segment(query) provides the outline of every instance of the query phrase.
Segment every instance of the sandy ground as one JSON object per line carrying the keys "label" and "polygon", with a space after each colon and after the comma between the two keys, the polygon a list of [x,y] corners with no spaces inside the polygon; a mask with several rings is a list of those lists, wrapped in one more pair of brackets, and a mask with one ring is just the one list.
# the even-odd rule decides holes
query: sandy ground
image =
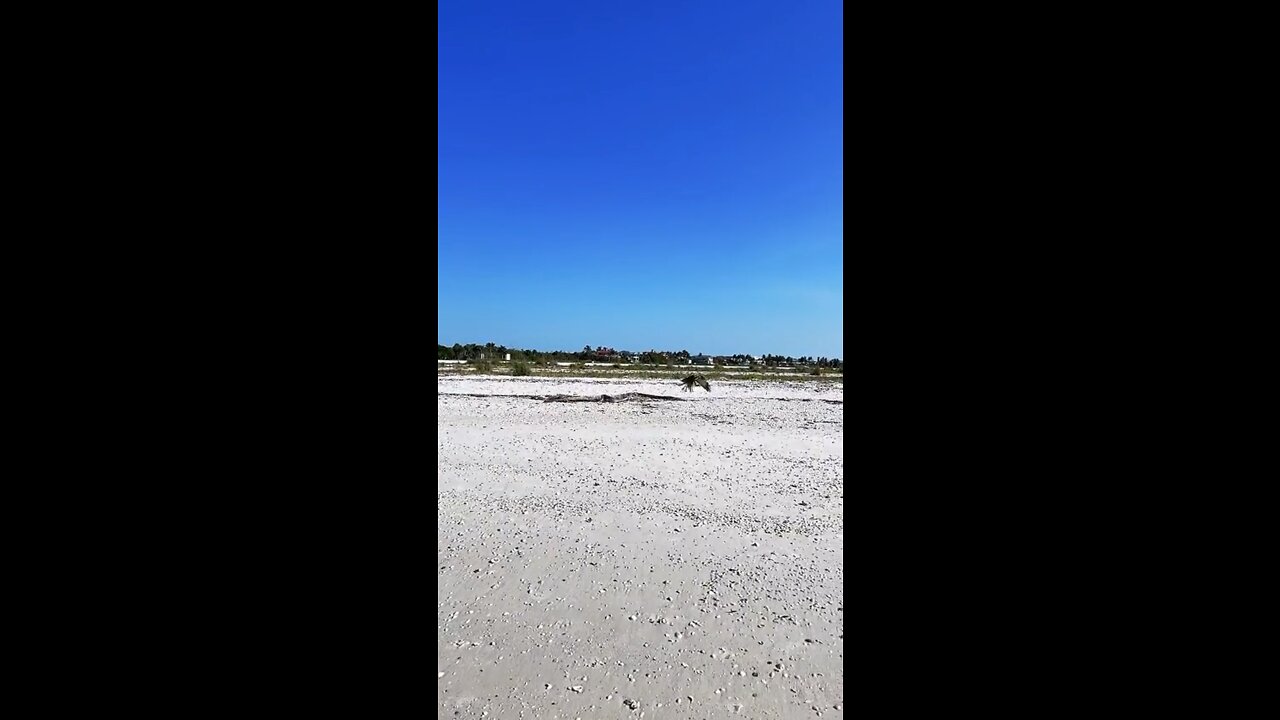
{"label": "sandy ground", "polygon": [[[438,380],[438,523],[437,706],[443,718],[790,718],[843,716],[843,388],[841,383],[726,381],[685,394],[677,382],[600,379],[443,377]],[[521,395],[613,395],[632,391],[680,396],[687,402],[545,404]]]}

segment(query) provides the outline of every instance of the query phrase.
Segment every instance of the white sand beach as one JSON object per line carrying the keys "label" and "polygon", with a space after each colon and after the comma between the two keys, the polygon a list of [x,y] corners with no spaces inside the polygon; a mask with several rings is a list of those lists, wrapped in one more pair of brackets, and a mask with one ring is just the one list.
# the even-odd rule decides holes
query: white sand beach
{"label": "white sand beach", "polygon": [[[841,381],[712,381],[712,391],[683,392],[675,381],[598,378],[469,377],[438,379],[438,520],[437,709],[443,718],[766,718],[843,717],[843,387]],[[546,403],[528,396],[621,394],[628,392],[672,395],[684,402]]]}

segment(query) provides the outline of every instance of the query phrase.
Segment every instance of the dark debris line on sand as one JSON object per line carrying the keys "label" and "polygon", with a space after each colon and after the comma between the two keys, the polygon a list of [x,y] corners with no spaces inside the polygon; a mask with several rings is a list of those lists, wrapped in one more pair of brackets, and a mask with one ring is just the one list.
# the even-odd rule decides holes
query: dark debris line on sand
{"label": "dark debris line on sand", "polygon": [[483,393],[444,393],[438,391],[438,397],[444,397],[448,396],[463,397],[496,398],[519,398],[542,399],[544,395],[528,394],[505,394]]}
{"label": "dark debris line on sand", "polygon": [[663,395],[657,395],[634,392],[612,396],[605,394],[593,396],[552,395],[544,398],[542,402],[618,402],[652,400],[683,401],[681,398]]}
{"label": "dark debris line on sand", "polygon": [[[654,395],[642,393],[627,393],[615,396],[604,395],[594,396],[553,395],[547,396],[532,394],[499,394],[477,393],[446,393],[438,392],[438,397],[452,396],[457,397],[504,398],[526,398],[538,400],[545,402],[615,402],[633,400],[654,399],[661,400],[684,401],[684,398],[662,395]],[[843,404],[843,400],[837,400],[822,398],[740,398],[748,400],[773,400],[785,402],[822,402],[832,404]]]}

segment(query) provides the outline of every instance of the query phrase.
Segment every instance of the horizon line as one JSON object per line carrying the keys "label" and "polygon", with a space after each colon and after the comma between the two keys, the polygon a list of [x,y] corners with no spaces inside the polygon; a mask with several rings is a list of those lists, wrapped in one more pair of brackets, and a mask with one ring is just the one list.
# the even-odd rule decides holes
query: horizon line
{"label": "horizon line", "polygon": [[[662,350],[654,348],[643,350],[622,349],[612,346],[604,345],[590,346],[593,352],[598,348],[603,348],[617,352],[627,352],[635,354],[642,354],[648,352],[668,354],[688,353],[692,356],[721,357],[743,356],[758,357],[771,356],[785,358],[811,357],[816,358],[824,357],[829,360],[841,360],[841,356],[826,356],[805,354],[801,355],[793,355],[781,353],[767,352],[759,355],[751,353],[715,353],[693,352],[683,348],[676,350]],[[508,346],[498,343],[491,343],[497,347],[504,348],[509,351],[517,350],[544,353],[557,353],[574,354],[584,352],[580,349],[564,349],[546,350],[526,347]],[[465,346],[469,345],[484,348],[490,343],[459,343],[447,344],[437,340],[438,347],[452,348],[454,345]]]}

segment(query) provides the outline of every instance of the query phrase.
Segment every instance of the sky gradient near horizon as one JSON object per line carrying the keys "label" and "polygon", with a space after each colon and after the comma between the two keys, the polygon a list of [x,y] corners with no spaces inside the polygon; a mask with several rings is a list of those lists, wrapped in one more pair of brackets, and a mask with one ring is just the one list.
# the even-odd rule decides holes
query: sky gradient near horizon
{"label": "sky gradient near horizon", "polygon": [[494,343],[520,348],[578,350],[585,345],[720,354],[748,353],[843,358],[843,4],[827,0],[656,2],[474,0],[438,4],[438,343]]}

